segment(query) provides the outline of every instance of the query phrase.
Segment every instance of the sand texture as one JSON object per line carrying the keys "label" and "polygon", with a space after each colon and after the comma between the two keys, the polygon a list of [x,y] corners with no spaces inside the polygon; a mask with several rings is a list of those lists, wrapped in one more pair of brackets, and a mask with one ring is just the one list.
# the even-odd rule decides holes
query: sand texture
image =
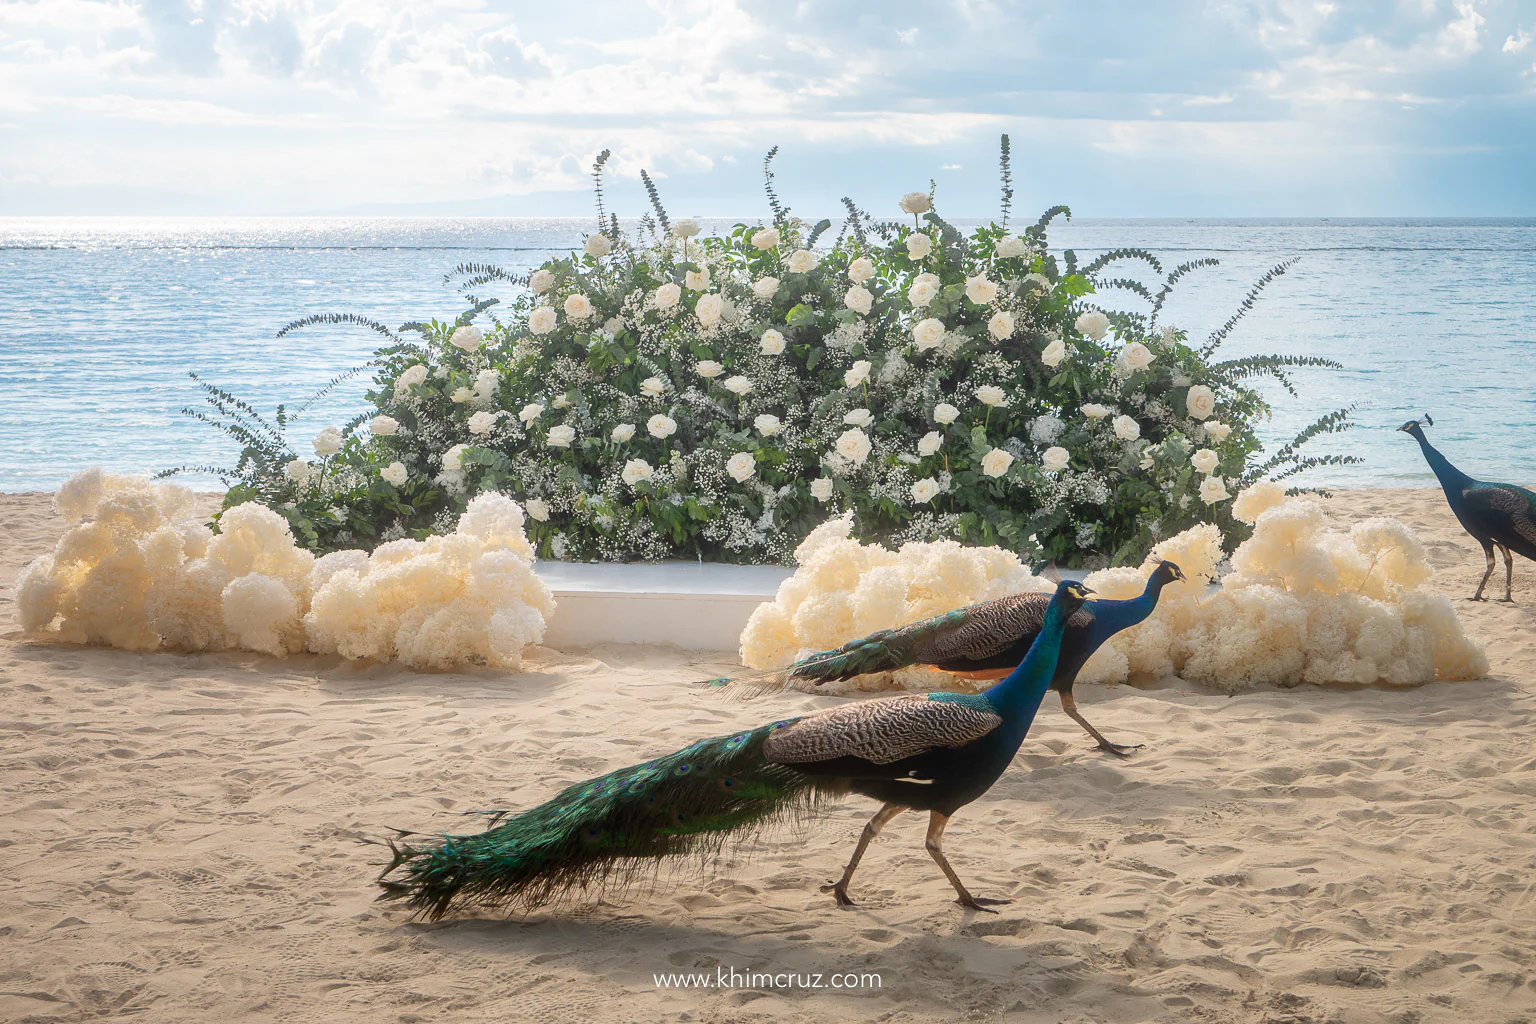
{"label": "sand texture", "polygon": [[[613,647],[572,655],[533,649],[522,673],[429,674],[318,657],[147,654],[22,642],[8,582],[61,531],[44,495],[0,497],[0,1022],[71,1021],[120,1016],[156,1021],[891,1021],[1510,1022],[1536,1016],[1536,566],[1518,566],[1515,605],[1457,603],[1470,631],[1488,646],[1491,678],[1397,691],[1306,687],[1223,696],[1176,684],[1155,689],[1078,687],[1083,712],[1112,739],[1147,744],[1127,761],[1096,752],[1050,697],[1012,771],[949,827],[949,858],[976,894],[1015,899],[995,916],[963,910],[922,848],[922,819],[899,816],[871,848],[851,889],[860,907],[840,910],[817,887],[838,874],[872,805],[849,799],[801,832],[776,832],[728,850],[721,862],[641,890],[510,919],[489,915],[422,924],[372,900],[382,850],[358,842],[395,826],[430,831],[475,829],[465,812],[530,806],[572,782],[713,736],[833,702],[794,693],[737,704],[686,686],[732,666],[662,647]],[[1463,598],[1474,589],[1483,559],[1434,491],[1352,491],[1331,502],[1343,516],[1397,515],[1421,534],[1437,572],[1427,589]],[[654,974],[717,970],[879,974],[880,988],[660,990]]]}

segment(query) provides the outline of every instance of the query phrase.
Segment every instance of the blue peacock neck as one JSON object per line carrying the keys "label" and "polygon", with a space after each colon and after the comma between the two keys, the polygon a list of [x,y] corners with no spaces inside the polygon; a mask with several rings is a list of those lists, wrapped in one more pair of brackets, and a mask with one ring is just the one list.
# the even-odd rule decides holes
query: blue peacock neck
{"label": "blue peacock neck", "polygon": [[1436,449],[1429,443],[1421,430],[1416,430],[1412,434],[1418,442],[1425,457],[1440,483],[1454,509],[1459,507],[1463,490],[1476,481],[1455,467]]}
{"label": "blue peacock neck", "polygon": [[1020,724],[1026,732],[1049,687],[1058,661],[1067,616],[1064,603],[1059,594],[1048,605],[1041,629],[1023,661],[1007,676],[984,692],[983,696],[1009,721]]}
{"label": "blue peacock neck", "polygon": [[1156,608],[1161,590],[1170,580],[1165,572],[1155,571],[1149,578],[1142,594],[1134,598],[1119,600],[1097,600],[1092,603],[1093,617],[1092,640],[1100,642],[1120,631],[1144,621]]}

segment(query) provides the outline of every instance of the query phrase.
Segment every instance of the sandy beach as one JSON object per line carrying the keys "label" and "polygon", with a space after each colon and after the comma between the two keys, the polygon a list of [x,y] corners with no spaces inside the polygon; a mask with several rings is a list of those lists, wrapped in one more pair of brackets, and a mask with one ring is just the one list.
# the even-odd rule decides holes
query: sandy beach
{"label": "sandy beach", "polygon": [[[733,704],[686,685],[733,666],[662,646],[531,652],[526,672],[428,674],[326,658],[152,654],[23,642],[9,588],[18,571],[63,530],[45,495],[0,495],[0,788],[0,1021],[62,1021],[126,1015],[152,1021],[894,1021],[1512,1022],[1536,1013],[1536,565],[1517,564],[1514,605],[1456,603],[1493,663],[1489,679],[1404,690],[1298,688],[1219,696],[1175,683],[1154,689],[1078,687],[1085,714],[1113,739],[1147,745],[1126,761],[1096,752],[1050,696],[1012,771],[950,825],[945,849],[975,893],[1015,900],[995,916],[963,910],[923,849],[920,817],[898,817],[868,853],[851,891],[859,907],[839,910],[817,887],[838,874],[872,805],[849,799],[801,832],[777,832],[729,849],[720,862],[605,901],[582,900],[523,919],[490,915],[423,924],[372,899],[385,851],[359,842],[398,827],[432,832],[476,829],[467,812],[528,807],[572,782],[712,736],[832,702],[797,694]],[[1344,519],[1396,515],[1425,541],[1436,575],[1427,588],[1459,599],[1473,592],[1484,561],[1435,490],[1342,491],[1329,504]],[[742,973],[879,976],[857,988],[661,988],[656,975]]]}

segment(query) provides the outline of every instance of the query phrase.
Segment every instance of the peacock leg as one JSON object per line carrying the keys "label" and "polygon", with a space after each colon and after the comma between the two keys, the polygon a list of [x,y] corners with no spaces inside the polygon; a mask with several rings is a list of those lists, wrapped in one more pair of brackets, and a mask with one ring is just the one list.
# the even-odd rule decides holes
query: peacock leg
{"label": "peacock leg", "polygon": [[1470,600],[1477,601],[1483,601],[1483,591],[1488,581],[1495,569],[1495,560],[1492,543],[1485,546],[1486,570],[1475,593]]}
{"label": "peacock leg", "polygon": [[1506,568],[1506,593],[1502,601],[1512,603],[1512,554],[1510,550],[1507,546],[1501,545],[1499,546]]}
{"label": "peacock leg", "polygon": [[838,905],[843,906],[854,906],[854,902],[847,896],[847,887],[868,845],[881,831],[887,822],[907,809],[905,806],[886,802],[866,824],[852,856],[839,881],[821,886],[821,892],[832,892]]}
{"label": "peacock leg", "polygon": [[925,845],[926,850],[944,873],[958,894],[956,902],[971,909],[992,913],[998,913],[986,904],[1000,905],[1014,902],[1010,899],[990,899],[973,897],[963,884],[943,854],[941,845],[943,834],[950,817],[935,810],[930,812],[930,823],[927,833]]}
{"label": "peacock leg", "polygon": [[1080,725],[1097,742],[1098,748],[1121,757],[1127,757],[1132,751],[1142,748],[1145,744],[1125,745],[1113,743],[1100,734],[1077,710],[1075,699],[1070,691],[1064,690],[1059,694],[1063,710]]}

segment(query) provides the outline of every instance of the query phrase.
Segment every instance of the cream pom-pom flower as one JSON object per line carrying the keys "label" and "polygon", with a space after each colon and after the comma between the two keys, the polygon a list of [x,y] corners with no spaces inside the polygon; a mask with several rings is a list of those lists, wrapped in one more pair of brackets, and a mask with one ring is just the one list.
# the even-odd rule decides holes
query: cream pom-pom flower
{"label": "cream pom-pom flower", "polygon": [[738,483],[744,482],[755,474],[755,458],[751,452],[737,452],[726,463],[726,472]]}
{"label": "cream pom-pom flower", "polygon": [[408,472],[405,466],[400,461],[394,461],[380,471],[381,478],[395,487],[403,486],[407,482]]}
{"label": "cream pom-pom flower", "polygon": [[1251,525],[1255,524],[1259,516],[1270,509],[1279,505],[1286,500],[1286,488],[1281,484],[1267,480],[1254,483],[1238,493],[1232,508],[1233,517]]}
{"label": "cream pom-pom flower", "polygon": [[873,262],[866,257],[858,257],[849,263],[847,270],[847,276],[853,284],[862,284],[873,278],[875,274],[875,268]]}
{"label": "cream pom-pom flower", "polygon": [[664,414],[655,414],[647,422],[647,430],[650,435],[659,439],[664,439],[676,433],[677,427],[675,420]]}
{"label": "cream pom-pom flower", "polygon": [[646,460],[637,458],[626,461],[621,472],[621,480],[632,488],[638,483],[644,481],[648,482],[654,480],[654,469]]}
{"label": "cream pom-pom flower", "polygon": [[933,412],[933,418],[937,423],[946,425],[955,422],[960,414],[959,409],[950,403],[941,402],[936,405]]}
{"label": "cream pom-pom flower", "polygon": [[772,300],[780,285],[780,279],[770,276],[766,276],[759,279],[752,284],[752,290],[755,297],[762,301]]}
{"label": "cream pom-pom flower", "polygon": [[853,285],[845,292],[844,303],[847,308],[861,315],[866,315],[872,310],[873,296],[869,290],[859,285]]}
{"label": "cream pom-pom flower", "polygon": [[533,498],[525,501],[525,508],[529,516],[539,522],[548,522],[550,515],[550,508],[547,502],[541,498]]}
{"label": "cream pom-pom flower", "polygon": [[753,390],[754,386],[751,380],[743,375],[733,375],[725,380],[722,386],[730,392],[739,396],[749,393]]}
{"label": "cream pom-pom flower", "polygon": [[843,418],[844,424],[868,429],[874,422],[874,417],[870,410],[863,408],[857,408],[846,413]]}
{"label": "cream pom-pom flower", "polygon": [[927,351],[938,347],[943,340],[946,330],[944,324],[939,319],[930,317],[919,321],[912,329],[912,335],[918,351]]}
{"label": "cream pom-pom flower", "polygon": [[855,427],[846,431],[839,436],[835,444],[835,449],[837,453],[856,465],[862,465],[872,450],[872,445],[868,437],[863,430]]}
{"label": "cream pom-pom flower", "polygon": [[912,192],[904,195],[899,201],[899,206],[902,211],[909,214],[918,215],[928,211],[932,208],[931,198],[928,194],[920,192]]}
{"label": "cream pom-pom flower", "polygon": [[1217,476],[1207,476],[1202,481],[1199,488],[1199,498],[1207,504],[1215,504],[1228,498],[1229,496],[1222,478]]}
{"label": "cream pom-pom flower", "polygon": [[804,274],[815,269],[819,261],[815,254],[805,249],[800,249],[792,253],[786,262],[786,267],[791,273]]}
{"label": "cream pom-pom flower", "polygon": [[929,234],[921,232],[915,232],[906,236],[905,243],[909,259],[913,261],[923,261],[933,252],[933,241]]}
{"label": "cream pom-pom flower", "polygon": [[844,374],[844,383],[846,388],[854,388],[868,380],[873,366],[869,360],[856,360]]}
{"label": "cream pom-pom flower", "polygon": [[1048,367],[1053,368],[1059,365],[1067,356],[1067,350],[1064,342],[1060,338],[1051,340],[1043,351],[1041,357],[1043,363]]}
{"label": "cream pom-pom flower", "polygon": [[992,338],[1001,341],[1012,337],[1016,329],[1015,316],[1006,310],[995,313],[988,321],[988,331]]}
{"label": "cream pom-pom flower", "polygon": [[977,400],[990,407],[997,407],[1007,404],[1006,393],[999,386],[987,384],[976,388],[975,393]]}
{"label": "cream pom-pom flower", "polygon": [[1045,451],[1042,456],[1042,467],[1045,471],[1053,473],[1059,472],[1068,466],[1070,459],[1069,452],[1062,446],[1052,446]]}
{"label": "cream pom-pom flower", "polygon": [[779,434],[782,428],[782,424],[778,416],[764,413],[755,417],[754,426],[762,436],[773,436]]}
{"label": "cream pom-pom flower", "polygon": [[1005,475],[1015,460],[1015,456],[1002,448],[992,448],[982,457],[981,466],[984,474],[989,477],[996,478]]}
{"label": "cream pom-pom flower", "polygon": [[1115,417],[1113,425],[1114,432],[1118,438],[1129,441],[1138,439],[1141,435],[1141,427],[1138,421],[1131,416],[1123,414]]}
{"label": "cream pom-pom flower", "polygon": [[718,377],[723,374],[725,369],[723,365],[717,361],[713,360],[701,360],[695,364],[695,372],[700,376],[706,379],[713,379]]}
{"label": "cream pom-pom flower", "polygon": [[914,501],[920,504],[930,502],[939,492],[939,487],[937,481],[930,477],[915,482],[910,489],[911,496]]}
{"label": "cream pom-pom flower", "polygon": [[557,315],[552,307],[546,306],[539,306],[530,312],[527,323],[529,332],[536,336],[546,335],[553,331],[557,325]]}
{"label": "cream pom-pom flower", "polygon": [[629,441],[634,437],[636,429],[635,424],[626,422],[615,425],[610,434],[611,440],[615,443],[625,443]]}
{"label": "cream pom-pom flower", "polygon": [[1025,255],[1028,250],[1027,245],[1023,239],[1015,235],[1009,235],[999,238],[995,244],[994,250],[997,258],[1011,258]]}
{"label": "cream pom-pom flower", "polygon": [[1080,406],[1080,410],[1087,419],[1095,422],[1103,419],[1109,415],[1113,410],[1109,407],[1096,403],[1088,403]]}
{"label": "cream pom-pom flower", "polygon": [[965,294],[970,301],[978,305],[988,305],[996,299],[998,292],[998,285],[983,275],[978,275],[966,278]]}
{"label": "cream pom-pom flower", "polygon": [[368,425],[370,432],[375,436],[393,436],[398,432],[399,424],[394,418],[386,415],[378,415],[369,420]]}
{"label": "cream pom-pom flower", "polygon": [[613,247],[611,238],[604,234],[595,234],[587,237],[582,248],[586,254],[595,257],[600,257],[609,253]]}
{"label": "cream pom-pom flower", "polygon": [[410,387],[422,384],[426,381],[428,374],[427,366],[421,364],[414,364],[404,370],[397,379],[395,385],[395,392],[402,395],[406,393]]}
{"label": "cream pom-pom flower", "polygon": [[575,439],[576,432],[573,426],[562,424],[551,428],[548,433],[546,440],[549,447],[569,448]]}
{"label": "cream pom-pom flower", "polygon": [[712,280],[710,271],[708,267],[704,267],[697,271],[686,271],[684,284],[686,288],[696,291],[705,291],[710,287]]}
{"label": "cream pom-pom flower", "polygon": [[917,447],[918,455],[926,457],[936,454],[942,447],[943,440],[938,431],[929,431],[919,441]]}
{"label": "cream pom-pom flower", "polygon": [[1215,412],[1215,397],[1213,392],[1209,387],[1202,385],[1194,385],[1189,388],[1186,400],[1186,408],[1189,415],[1195,419],[1204,420]]}
{"label": "cream pom-pom flower", "polygon": [[1099,311],[1088,311],[1079,315],[1075,320],[1074,327],[1079,333],[1096,341],[1102,340],[1108,332],[1109,324],[1107,316]]}
{"label": "cream pom-pom flower", "polygon": [[483,333],[477,328],[471,325],[464,325],[456,328],[449,340],[450,344],[468,353],[476,351],[484,342]]}
{"label": "cream pom-pom flower", "polygon": [[760,351],[766,355],[780,355],[785,351],[786,342],[782,333],[769,327],[762,335],[760,341]]}
{"label": "cream pom-pom flower", "polygon": [[536,295],[541,294],[553,287],[555,283],[555,276],[548,270],[541,269],[531,273],[528,286],[531,292]]}
{"label": "cream pom-pom flower", "polygon": [[328,457],[340,451],[344,444],[344,440],[340,429],[332,426],[323,429],[316,435],[311,444],[316,454],[322,457]]}
{"label": "cream pom-pom flower", "polygon": [[654,299],[655,307],[659,310],[665,310],[675,307],[681,299],[681,287],[673,282],[668,282],[659,286],[654,293]]}
{"label": "cream pom-pom flower", "polygon": [[1219,462],[1219,455],[1211,449],[1200,449],[1191,456],[1191,464],[1195,469],[1203,474],[1210,474],[1215,470]]}
{"label": "cream pom-pom flower", "polygon": [[780,233],[776,227],[765,227],[753,233],[750,240],[752,245],[759,250],[766,251],[779,245],[781,240]]}
{"label": "cream pom-pom flower", "polygon": [[542,414],[545,408],[543,405],[535,403],[528,403],[518,412],[518,419],[526,426],[530,424]]}
{"label": "cream pom-pom flower", "polygon": [[724,301],[718,293],[710,293],[700,297],[695,306],[695,314],[701,325],[707,329],[713,328],[720,323],[724,312]]}
{"label": "cream pom-pom flower", "polygon": [[698,235],[702,229],[695,219],[688,218],[673,222],[671,233],[676,237],[684,240]]}

